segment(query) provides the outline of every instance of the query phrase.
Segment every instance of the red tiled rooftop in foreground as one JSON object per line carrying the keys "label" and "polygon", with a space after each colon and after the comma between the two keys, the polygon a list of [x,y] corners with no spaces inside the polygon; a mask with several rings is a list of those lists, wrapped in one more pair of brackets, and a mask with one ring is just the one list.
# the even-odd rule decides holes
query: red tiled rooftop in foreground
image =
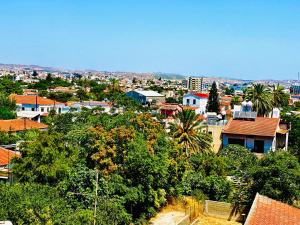
{"label": "red tiled rooftop in foreground", "polygon": [[246,220],[245,225],[300,225],[300,209],[293,207],[283,203],[261,195],[257,193]]}
{"label": "red tiled rooftop in foreground", "polygon": [[0,166],[4,166],[9,164],[12,158],[13,159],[15,157],[19,157],[20,155],[20,154],[10,150],[0,147]]}
{"label": "red tiled rooftop in foreground", "polygon": [[223,133],[227,134],[248,135],[262,136],[273,137],[276,135],[276,131],[279,124],[280,120],[279,118],[272,118],[258,117],[254,120],[250,121],[251,120],[246,120],[230,119],[228,123],[223,130]]}
{"label": "red tiled rooftop in foreground", "polygon": [[36,122],[29,119],[14,119],[12,120],[0,120],[0,131],[4,131],[7,132],[11,131],[13,132],[22,131],[30,129],[45,129],[49,126],[48,125],[41,123]]}

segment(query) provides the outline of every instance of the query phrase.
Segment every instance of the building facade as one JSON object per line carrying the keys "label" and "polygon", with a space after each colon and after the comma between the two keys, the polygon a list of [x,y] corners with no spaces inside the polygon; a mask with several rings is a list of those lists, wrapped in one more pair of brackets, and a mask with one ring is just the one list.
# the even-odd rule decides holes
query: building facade
{"label": "building facade", "polygon": [[189,106],[194,107],[200,109],[198,110],[200,114],[204,114],[206,111],[206,107],[209,95],[204,93],[198,93],[190,92],[183,96],[183,106]]}
{"label": "building facade", "polygon": [[136,101],[144,105],[149,104],[156,104],[165,102],[165,96],[157,92],[153,91],[135,90],[134,90],[126,93],[127,96],[132,98]]}

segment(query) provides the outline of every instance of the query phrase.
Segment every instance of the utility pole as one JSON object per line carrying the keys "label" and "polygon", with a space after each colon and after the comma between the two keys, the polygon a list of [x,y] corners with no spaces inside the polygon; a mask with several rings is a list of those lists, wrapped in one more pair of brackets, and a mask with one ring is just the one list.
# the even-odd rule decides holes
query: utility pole
{"label": "utility pole", "polygon": [[95,193],[94,208],[94,225],[96,225],[96,221],[97,207],[97,199],[98,185],[99,173],[97,169],[96,170],[96,182]]}

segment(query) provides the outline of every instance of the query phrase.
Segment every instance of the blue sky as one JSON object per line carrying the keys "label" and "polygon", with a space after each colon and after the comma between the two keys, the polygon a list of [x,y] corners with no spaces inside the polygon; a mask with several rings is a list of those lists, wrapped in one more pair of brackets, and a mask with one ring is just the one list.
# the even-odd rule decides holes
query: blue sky
{"label": "blue sky", "polygon": [[213,0],[202,1],[184,0],[180,1],[152,0],[145,1],[141,0],[122,1],[112,0],[101,1],[83,0],[11,0],[1,1],[0,14],[0,62],[5,63],[33,64],[73,69],[93,69],[113,71],[158,72],[169,72],[193,75],[236,77],[246,79],[276,79],[297,78],[297,73],[300,69],[300,0],[269,1],[247,0]]}

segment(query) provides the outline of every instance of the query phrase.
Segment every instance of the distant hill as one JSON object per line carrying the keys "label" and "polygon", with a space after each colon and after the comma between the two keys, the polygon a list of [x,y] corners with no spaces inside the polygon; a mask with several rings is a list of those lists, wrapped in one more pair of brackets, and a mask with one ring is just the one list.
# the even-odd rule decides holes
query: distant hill
{"label": "distant hill", "polygon": [[171,73],[167,73],[158,72],[154,73],[155,78],[159,78],[161,77],[163,79],[171,79],[169,80],[176,79],[185,79],[185,76],[180,74]]}

